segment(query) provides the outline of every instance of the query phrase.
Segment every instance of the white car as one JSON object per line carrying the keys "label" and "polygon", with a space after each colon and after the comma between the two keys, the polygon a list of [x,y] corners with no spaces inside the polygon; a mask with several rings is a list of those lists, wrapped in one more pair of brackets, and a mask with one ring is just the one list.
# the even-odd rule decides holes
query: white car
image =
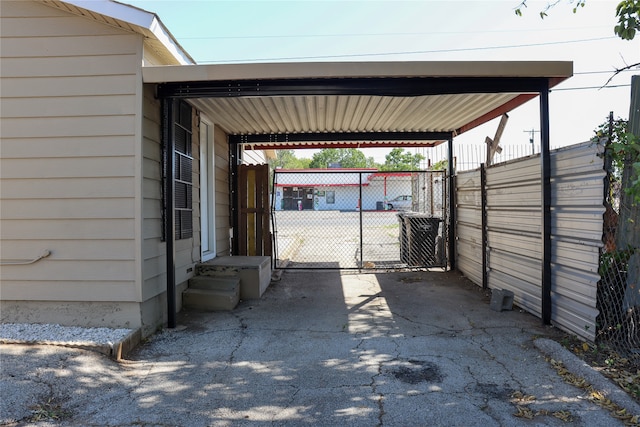
{"label": "white car", "polygon": [[412,195],[401,195],[387,202],[387,210],[396,210],[403,211],[412,209]]}

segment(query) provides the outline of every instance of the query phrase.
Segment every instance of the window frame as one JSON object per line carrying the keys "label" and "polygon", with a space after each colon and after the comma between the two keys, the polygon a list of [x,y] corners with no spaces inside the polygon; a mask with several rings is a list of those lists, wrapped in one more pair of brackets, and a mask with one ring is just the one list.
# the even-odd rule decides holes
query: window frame
{"label": "window frame", "polygon": [[[192,238],[194,229],[193,224],[193,157],[192,153],[193,147],[193,108],[183,100],[176,100],[174,107],[174,117],[172,118],[174,145],[174,206],[174,238],[176,241]],[[184,136],[184,143],[178,136]]]}

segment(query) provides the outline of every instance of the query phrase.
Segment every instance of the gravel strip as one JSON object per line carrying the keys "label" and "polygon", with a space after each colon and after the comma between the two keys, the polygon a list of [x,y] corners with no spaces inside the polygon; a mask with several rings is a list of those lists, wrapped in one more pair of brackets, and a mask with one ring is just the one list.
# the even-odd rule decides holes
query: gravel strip
{"label": "gravel strip", "polygon": [[75,346],[112,346],[126,337],[134,331],[130,329],[90,328],[63,326],[56,324],[31,324],[9,323],[2,323],[0,326],[0,342],[7,343],[36,343],[55,344]]}

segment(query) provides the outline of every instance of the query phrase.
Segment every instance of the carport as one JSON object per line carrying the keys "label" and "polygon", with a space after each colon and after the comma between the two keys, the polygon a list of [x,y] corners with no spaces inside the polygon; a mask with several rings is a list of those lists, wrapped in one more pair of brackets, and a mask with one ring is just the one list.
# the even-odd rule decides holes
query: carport
{"label": "carport", "polygon": [[[237,185],[238,152],[240,146],[249,145],[254,149],[403,147],[430,147],[447,142],[450,156],[455,137],[504,114],[538,96],[540,108],[542,223],[542,321],[551,323],[551,266],[549,89],[572,75],[572,62],[501,62],[454,62],[292,63],[143,67],[143,82],[157,85],[157,96],[162,102],[162,140],[172,153],[175,140],[170,124],[173,116],[172,99],[185,99],[195,107],[213,118],[228,136],[230,155],[232,218],[237,207],[233,193]],[[455,269],[455,195],[452,190],[449,194],[449,267]],[[175,291],[173,239],[167,238],[167,288],[170,296]],[[173,236],[172,197],[164,205],[166,236]],[[449,188],[454,188],[454,163],[451,157],[448,163]],[[172,194],[173,171],[169,168],[165,181],[167,194]]]}

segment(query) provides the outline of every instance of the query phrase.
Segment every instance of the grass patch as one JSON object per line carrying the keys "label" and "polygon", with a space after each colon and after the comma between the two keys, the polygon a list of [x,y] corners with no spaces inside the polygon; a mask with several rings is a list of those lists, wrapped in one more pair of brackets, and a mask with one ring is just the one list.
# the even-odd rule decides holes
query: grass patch
{"label": "grass patch", "polygon": [[29,422],[51,421],[63,421],[71,418],[71,411],[64,409],[60,400],[53,397],[49,397],[43,402],[34,405],[30,407],[32,414],[28,419]]}

